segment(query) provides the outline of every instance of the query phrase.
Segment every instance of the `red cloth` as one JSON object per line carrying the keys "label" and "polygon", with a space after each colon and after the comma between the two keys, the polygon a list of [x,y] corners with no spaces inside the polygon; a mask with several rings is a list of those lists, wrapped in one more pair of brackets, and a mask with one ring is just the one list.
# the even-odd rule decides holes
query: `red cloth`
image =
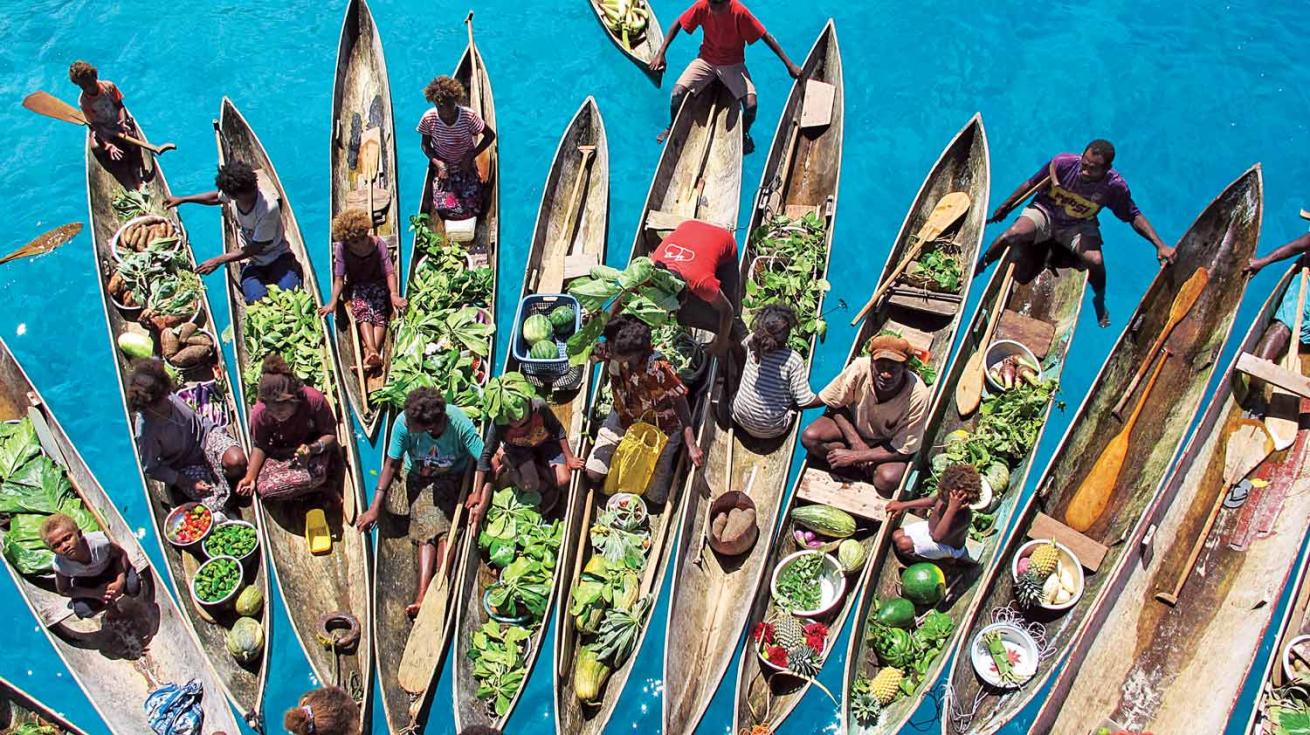
{"label": "red cloth", "polygon": [[717,13],[711,11],[708,0],[698,0],[681,15],[678,22],[686,33],[692,33],[698,28],[704,29],[703,38],[698,57],[713,65],[729,65],[744,63],[744,46],[753,43],[766,35],[766,29],[743,4],[735,0],[729,0],[727,9]]}
{"label": "red cloth", "polygon": [[662,241],[652,254],[652,260],[665,266],[684,280],[691,293],[706,302],[712,301],[721,288],[721,283],[715,272],[726,263],[736,264],[738,258],[736,242],[729,231],[711,224],[694,220],[687,220],[682,223]]}
{"label": "red cloth", "polygon": [[279,422],[266,412],[265,404],[261,401],[252,408],[249,420],[252,444],[272,457],[286,459],[301,445],[310,443],[325,435],[336,433],[336,420],[331,407],[322,393],[314,388],[307,386],[302,389],[302,403],[291,417],[285,422]]}

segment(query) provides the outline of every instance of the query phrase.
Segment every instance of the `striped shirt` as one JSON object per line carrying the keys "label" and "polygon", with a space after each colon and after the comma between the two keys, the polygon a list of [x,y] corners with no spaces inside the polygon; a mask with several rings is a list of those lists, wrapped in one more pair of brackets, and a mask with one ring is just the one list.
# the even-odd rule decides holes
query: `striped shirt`
{"label": "striped shirt", "polygon": [[479,115],[467,107],[459,106],[456,121],[449,125],[444,122],[435,108],[425,112],[416,128],[419,133],[432,138],[435,150],[439,158],[444,162],[458,164],[476,147],[475,138],[485,130],[485,123]]}
{"label": "striped shirt", "polygon": [[802,357],[792,349],[785,347],[759,356],[758,362],[754,353],[748,353],[740,384],[732,404],[732,418],[751,435],[762,439],[775,438],[787,432],[798,412],[795,407],[815,402],[816,396],[808,382],[807,368]]}

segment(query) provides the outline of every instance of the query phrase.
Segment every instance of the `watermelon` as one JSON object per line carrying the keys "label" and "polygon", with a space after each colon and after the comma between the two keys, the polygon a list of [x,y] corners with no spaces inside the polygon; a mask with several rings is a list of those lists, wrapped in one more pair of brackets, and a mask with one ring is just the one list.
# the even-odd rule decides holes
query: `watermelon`
{"label": "watermelon", "polygon": [[535,314],[525,319],[522,326],[522,335],[525,341],[533,345],[544,340],[551,340],[553,333],[553,328],[551,322],[545,315]]}
{"label": "watermelon", "polygon": [[891,627],[909,629],[913,624],[916,616],[914,603],[903,597],[896,597],[883,602],[878,607],[875,614],[875,618],[878,622]]}
{"label": "watermelon", "polygon": [[901,577],[902,591],[903,595],[916,605],[925,607],[934,606],[945,596],[946,582],[944,574],[938,566],[929,562],[922,562],[913,565],[904,570]]}
{"label": "watermelon", "polygon": [[559,352],[557,343],[550,339],[544,339],[532,343],[529,354],[529,358],[537,360],[559,359]]}
{"label": "watermelon", "polygon": [[571,334],[575,325],[576,317],[574,308],[570,305],[565,304],[556,307],[548,313],[548,318],[553,328],[555,333],[562,336]]}

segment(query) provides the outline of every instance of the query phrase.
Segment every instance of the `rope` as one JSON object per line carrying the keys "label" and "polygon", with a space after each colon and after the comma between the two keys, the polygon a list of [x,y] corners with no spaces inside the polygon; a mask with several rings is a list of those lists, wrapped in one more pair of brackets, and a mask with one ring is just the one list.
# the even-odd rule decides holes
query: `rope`
{"label": "rope", "polygon": [[[1045,626],[1040,623],[1028,620],[1022,609],[1014,606],[1013,601],[1003,606],[994,608],[989,615],[990,624],[1005,623],[1021,629],[1031,637],[1037,646],[1039,662],[1050,658],[1055,652],[1056,646],[1047,639]],[[950,718],[954,732],[963,734],[969,730],[980,706],[984,699],[991,695],[987,686],[980,687],[974,698],[971,708],[966,711],[957,708],[958,698],[948,676],[944,689],[944,708]],[[969,641],[962,650],[961,655],[971,658],[970,650],[973,643]]]}

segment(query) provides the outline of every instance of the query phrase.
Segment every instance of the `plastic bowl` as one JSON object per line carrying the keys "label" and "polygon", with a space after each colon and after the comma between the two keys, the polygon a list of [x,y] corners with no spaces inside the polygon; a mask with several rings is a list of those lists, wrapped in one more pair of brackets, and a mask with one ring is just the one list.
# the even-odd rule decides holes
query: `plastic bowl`
{"label": "plastic bowl", "polygon": [[846,576],[840,562],[832,556],[816,550],[802,550],[789,555],[780,561],[773,571],[771,582],[771,595],[776,602],[780,597],[778,582],[780,573],[801,557],[808,555],[819,555],[823,557],[824,563],[819,580],[821,592],[819,607],[812,610],[796,610],[791,612],[794,616],[811,618],[820,617],[832,611],[843,599],[846,589]]}
{"label": "plastic bowl", "polygon": [[[1053,611],[1063,611],[1072,608],[1080,599],[1085,589],[1085,580],[1083,568],[1075,554],[1067,547],[1057,542],[1053,542],[1060,551],[1062,559],[1066,566],[1072,566],[1077,587],[1077,591],[1070,600],[1062,604],[1038,604],[1043,609]],[[1020,560],[1030,555],[1038,546],[1049,542],[1045,540],[1032,540],[1021,546],[1011,561],[1011,572],[1012,578],[1016,583],[1019,575],[1018,564]]]}
{"label": "plastic bowl", "polygon": [[[239,560],[228,556],[219,556],[208,560],[198,567],[188,586],[193,600],[198,604],[207,607],[219,607],[230,603],[239,593],[244,585],[244,568]],[[227,560],[235,563],[241,572],[241,577],[238,582],[228,594],[219,600],[208,601],[201,599],[196,589],[196,584],[202,570],[223,560]]]}
{"label": "plastic bowl", "polygon": [[626,504],[634,504],[639,510],[635,515],[638,528],[645,527],[647,523],[649,514],[648,508],[643,499],[639,496],[635,494],[626,492],[619,492],[610,497],[606,503],[606,508],[610,510],[615,510]]}
{"label": "plastic bowl", "polygon": [[[180,548],[190,548],[204,541],[209,535],[217,524],[212,509],[202,503],[196,502],[188,502],[175,507],[166,517],[164,524],[164,530],[165,536],[169,543]],[[175,531],[181,526],[181,517],[192,509],[200,506],[210,513],[210,523],[201,536],[189,542],[180,542],[174,538]]]}
{"label": "plastic bowl", "polygon": [[1004,392],[1004,388],[993,380],[989,372],[992,367],[1008,357],[1016,355],[1022,355],[1034,365],[1038,366],[1038,379],[1040,380],[1043,372],[1034,353],[1024,345],[1018,342],[1010,340],[999,340],[992,343],[988,348],[985,358],[985,375],[989,387],[995,392]]}
{"label": "plastic bowl", "polygon": [[1292,639],[1283,649],[1280,654],[1281,658],[1283,671],[1286,682],[1293,684],[1298,684],[1298,678],[1292,664],[1292,651],[1299,646],[1310,644],[1310,635],[1298,635]]}
{"label": "plastic bowl", "polygon": [[236,519],[232,519],[211,525],[211,530],[206,536],[205,541],[201,541],[201,547],[207,556],[214,557],[205,546],[205,542],[219,529],[230,526],[242,526],[250,529],[255,535],[256,544],[250,551],[239,557],[232,557],[244,562],[251,558],[259,551],[260,545],[259,536],[256,527],[252,524],[243,520]]}
{"label": "plastic bowl", "polygon": [[[1039,657],[1037,645],[1032,636],[1019,627],[1010,623],[995,623],[982,628],[974,637],[970,643],[969,652],[971,662],[977,676],[984,682],[990,686],[1002,689],[1011,689],[1020,687],[1028,681],[1036,674]],[[1019,661],[1012,665],[1018,682],[1004,682],[991,669],[993,662],[984,640],[984,635],[992,632],[999,632],[1007,648],[1019,653]]]}
{"label": "plastic bowl", "polygon": [[499,623],[515,625],[522,625],[528,622],[531,618],[530,613],[519,617],[513,617],[502,615],[495,611],[489,600],[492,590],[489,588],[484,591],[482,598],[482,603],[484,610],[490,619]]}
{"label": "plastic bowl", "polygon": [[177,251],[182,245],[182,233],[178,231],[177,223],[163,216],[151,214],[145,214],[124,222],[111,238],[110,249],[113,258],[117,262],[122,260],[119,245],[120,237],[130,227],[138,223],[153,224],[167,221],[173,231],[173,236],[179,238],[171,249]]}

